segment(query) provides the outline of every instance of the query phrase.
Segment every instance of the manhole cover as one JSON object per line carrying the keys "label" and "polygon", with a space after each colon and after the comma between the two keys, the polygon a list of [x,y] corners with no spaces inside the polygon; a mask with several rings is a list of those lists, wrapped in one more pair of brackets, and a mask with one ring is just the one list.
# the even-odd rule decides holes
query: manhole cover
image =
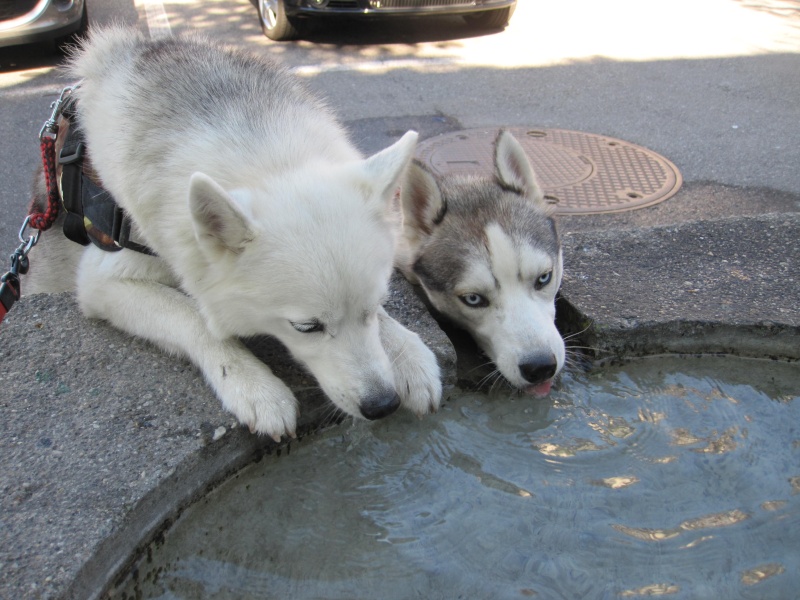
{"label": "manhole cover", "polygon": [[[610,137],[568,130],[525,128],[509,128],[526,152],[549,201],[557,206],[557,212],[563,214],[592,214],[625,211],[647,207],[668,199],[678,191],[683,180],[676,167],[665,158],[645,148]],[[476,173],[492,176],[493,171],[493,145],[499,129],[473,129],[441,135],[421,142],[417,152],[418,158],[437,174]]]}

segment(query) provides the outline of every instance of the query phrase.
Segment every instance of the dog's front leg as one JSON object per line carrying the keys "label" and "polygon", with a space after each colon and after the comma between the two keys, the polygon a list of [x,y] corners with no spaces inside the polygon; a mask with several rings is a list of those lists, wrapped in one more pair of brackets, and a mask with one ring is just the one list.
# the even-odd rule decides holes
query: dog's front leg
{"label": "dog's front leg", "polygon": [[[160,282],[164,277],[153,278],[155,269],[130,269],[158,259],[141,256],[124,259],[89,248],[84,255],[78,280],[78,299],[85,316],[107,320],[116,327],[133,335],[146,339],[167,351],[189,359],[200,369],[226,408],[243,424],[247,425],[251,431],[269,435],[278,442],[283,434],[294,436],[296,427],[297,402],[291,390],[279,379],[237,339],[218,339],[210,333],[193,300],[175,288]],[[119,264],[123,262],[132,278],[124,279],[111,275],[108,271],[120,272]],[[133,278],[131,270],[140,275],[148,274],[146,278]],[[117,267],[110,270],[108,262],[116,261]]]}
{"label": "dog's front leg", "polygon": [[401,404],[418,415],[437,411],[441,402],[442,393],[441,372],[435,355],[422,341],[418,335],[408,330],[385,312],[381,306],[378,313],[381,341],[391,363],[397,392],[401,399]]}

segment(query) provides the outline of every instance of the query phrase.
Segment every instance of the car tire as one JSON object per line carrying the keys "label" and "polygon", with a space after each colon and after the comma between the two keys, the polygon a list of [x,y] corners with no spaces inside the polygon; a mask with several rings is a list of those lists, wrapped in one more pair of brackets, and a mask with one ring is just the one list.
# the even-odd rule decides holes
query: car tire
{"label": "car tire", "polygon": [[505,7],[507,8],[476,12],[464,15],[464,20],[471,26],[482,29],[504,29],[508,24],[511,17],[511,7]]}
{"label": "car tire", "polygon": [[295,24],[286,16],[284,4],[283,0],[258,0],[258,6],[259,18],[262,30],[265,36],[275,41],[286,41],[298,38],[299,32]]}

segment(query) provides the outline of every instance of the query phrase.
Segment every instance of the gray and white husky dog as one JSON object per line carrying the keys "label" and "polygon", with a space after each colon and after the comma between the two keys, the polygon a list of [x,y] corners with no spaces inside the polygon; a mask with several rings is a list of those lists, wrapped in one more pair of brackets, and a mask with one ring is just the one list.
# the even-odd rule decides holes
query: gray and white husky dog
{"label": "gray and white husky dog", "polygon": [[524,150],[510,132],[502,130],[495,141],[494,179],[455,175],[437,178],[416,160],[408,170],[402,187],[401,198],[404,221],[403,238],[397,261],[398,266],[412,283],[420,285],[433,307],[445,317],[469,332],[508,382],[528,393],[541,396],[549,393],[553,379],[563,366],[565,358],[564,341],[555,326],[555,298],[562,279],[562,251],[552,213]]}
{"label": "gray and white husky dog", "polygon": [[[273,335],[313,374],[328,397],[345,413],[369,419],[384,417],[401,404],[420,415],[437,409],[443,392],[436,358],[417,336],[389,317],[382,307],[393,266],[398,222],[393,198],[416,145],[417,133],[409,132],[389,148],[366,159],[356,150],[328,109],[287,72],[265,58],[219,48],[197,38],[149,40],[130,29],[96,30],[71,59],[69,73],[81,82],[77,90],[77,122],[84,133],[93,166],[105,187],[134,222],[136,235],[156,256],[130,251],[109,252],[68,242],[59,231],[48,232],[32,260],[31,291],[75,288],[82,311],[192,361],[201,370],[226,408],[253,431],[276,437],[294,434],[298,407],[294,393],[245,347],[239,338]],[[63,268],[75,263],[78,277]]]}

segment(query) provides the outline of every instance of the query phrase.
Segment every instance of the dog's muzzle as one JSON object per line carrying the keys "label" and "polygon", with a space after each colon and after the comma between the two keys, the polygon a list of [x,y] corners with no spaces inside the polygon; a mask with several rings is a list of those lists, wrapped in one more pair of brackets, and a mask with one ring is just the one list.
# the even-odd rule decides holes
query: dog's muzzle
{"label": "dog's muzzle", "polygon": [[360,411],[363,417],[369,420],[375,420],[383,418],[391,414],[397,410],[400,405],[400,399],[397,393],[393,390],[385,392],[381,392],[373,395],[362,400],[359,406]]}

